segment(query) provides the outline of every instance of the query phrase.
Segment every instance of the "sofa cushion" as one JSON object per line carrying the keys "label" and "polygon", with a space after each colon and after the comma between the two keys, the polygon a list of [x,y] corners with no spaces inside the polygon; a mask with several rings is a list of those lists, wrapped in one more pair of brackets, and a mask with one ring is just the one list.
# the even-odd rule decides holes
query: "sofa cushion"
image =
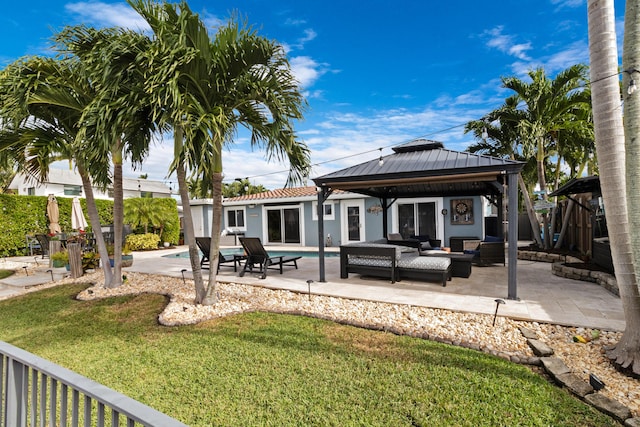
{"label": "sofa cushion", "polygon": [[499,242],[503,242],[503,239],[499,237],[493,236],[485,236],[483,242],[494,243]]}
{"label": "sofa cushion", "polygon": [[446,271],[451,263],[451,259],[446,257],[426,257],[422,256],[404,255],[397,264],[399,268],[415,270]]}
{"label": "sofa cushion", "polygon": [[[393,248],[395,248],[396,260],[400,260],[404,247],[400,246],[387,244],[383,243],[361,242],[355,242],[357,243],[352,243],[344,246],[367,247]],[[371,257],[380,258],[386,258],[383,256],[377,257],[379,256],[372,255]],[[412,250],[414,248],[408,248]],[[350,258],[352,257],[350,254]],[[360,257],[360,255],[357,256]]]}

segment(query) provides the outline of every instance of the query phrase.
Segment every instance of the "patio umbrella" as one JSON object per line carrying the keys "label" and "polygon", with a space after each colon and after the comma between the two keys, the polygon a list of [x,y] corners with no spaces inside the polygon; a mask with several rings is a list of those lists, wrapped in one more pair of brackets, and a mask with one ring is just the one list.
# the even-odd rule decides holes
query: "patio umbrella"
{"label": "patio umbrella", "polygon": [[61,228],[58,222],[59,220],[59,209],[58,205],[57,200],[54,195],[50,194],[48,197],[47,208],[47,214],[49,218],[49,231],[53,234],[61,232]]}
{"label": "patio umbrella", "polygon": [[77,230],[84,231],[87,226],[87,222],[84,215],[81,207],[80,202],[78,197],[74,197],[72,203],[72,209],[71,218],[72,228]]}

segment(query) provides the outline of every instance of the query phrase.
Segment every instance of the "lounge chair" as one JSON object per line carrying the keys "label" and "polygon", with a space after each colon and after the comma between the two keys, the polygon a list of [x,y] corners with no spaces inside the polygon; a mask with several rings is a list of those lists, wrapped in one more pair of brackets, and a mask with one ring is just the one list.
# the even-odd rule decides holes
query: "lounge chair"
{"label": "lounge chair", "polygon": [[[200,262],[201,268],[208,269],[210,268],[210,253],[211,237],[196,237],[196,243],[202,253],[202,257]],[[233,263],[234,272],[237,272],[237,267],[241,260],[244,259],[244,256],[232,255],[226,256],[219,252],[217,272],[219,272],[220,267],[224,264]]]}
{"label": "lounge chair", "polygon": [[44,259],[46,255],[48,258],[49,254],[49,243],[50,239],[48,235],[44,234],[36,234],[35,237],[37,240],[39,244],[40,248],[42,252],[42,258]]}
{"label": "lounge chair", "polygon": [[241,277],[248,271],[253,273],[253,269],[257,264],[259,267],[260,278],[265,279],[268,269],[278,269],[281,275],[283,272],[283,265],[293,265],[297,270],[297,261],[302,256],[270,256],[265,249],[259,238],[245,237],[240,237],[239,240],[244,249],[247,256],[244,266],[238,275]]}

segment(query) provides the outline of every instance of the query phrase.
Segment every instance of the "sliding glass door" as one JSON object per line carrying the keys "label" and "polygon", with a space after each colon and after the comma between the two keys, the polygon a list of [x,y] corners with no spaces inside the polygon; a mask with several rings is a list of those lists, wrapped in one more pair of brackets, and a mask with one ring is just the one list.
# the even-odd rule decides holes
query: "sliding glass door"
{"label": "sliding glass door", "polygon": [[266,217],[267,215],[267,242],[273,244],[301,244],[300,207],[289,208],[281,207],[273,208],[267,208]]}
{"label": "sliding glass door", "polygon": [[438,235],[437,215],[436,214],[438,207],[437,201],[397,201],[397,227],[399,233],[406,239],[414,235],[427,235],[435,239]]}

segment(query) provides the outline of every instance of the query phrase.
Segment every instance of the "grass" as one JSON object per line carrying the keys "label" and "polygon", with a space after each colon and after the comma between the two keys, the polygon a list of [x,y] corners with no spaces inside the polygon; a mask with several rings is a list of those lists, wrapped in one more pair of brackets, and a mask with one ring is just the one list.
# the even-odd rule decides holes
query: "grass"
{"label": "grass", "polygon": [[15,273],[14,272],[13,270],[6,270],[0,269],[0,280],[10,276]]}
{"label": "grass", "polygon": [[167,301],[159,295],[144,295],[83,302],[73,299],[83,286],[70,284],[0,302],[0,339],[80,373],[143,402],[191,426],[314,426],[431,426],[446,425],[469,426],[517,425],[522,426],[614,426],[615,422],[524,367],[477,352],[422,340],[365,330],[310,318],[262,313],[243,314],[192,326],[163,327],[155,320]]}

